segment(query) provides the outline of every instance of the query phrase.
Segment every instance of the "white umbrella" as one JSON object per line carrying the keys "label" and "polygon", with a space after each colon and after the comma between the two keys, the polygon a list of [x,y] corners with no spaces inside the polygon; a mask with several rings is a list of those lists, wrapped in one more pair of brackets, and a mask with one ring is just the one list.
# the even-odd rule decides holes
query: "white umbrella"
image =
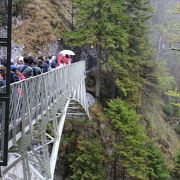
{"label": "white umbrella", "polygon": [[75,55],[75,53],[73,51],[69,50],[63,50],[61,51],[60,51],[59,55]]}

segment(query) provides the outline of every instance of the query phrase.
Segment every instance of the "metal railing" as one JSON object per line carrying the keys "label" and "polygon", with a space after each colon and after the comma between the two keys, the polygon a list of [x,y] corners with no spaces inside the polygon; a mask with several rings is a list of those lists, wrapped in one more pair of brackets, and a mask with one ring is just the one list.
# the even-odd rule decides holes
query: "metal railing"
{"label": "metal railing", "polygon": [[[9,136],[8,147],[10,150],[16,146],[16,153],[19,153],[19,161],[15,160],[8,164],[9,168],[2,169],[2,174],[8,174],[7,172],[15,166],[21,159],[24,170],[23,177],[26,179],[31,179],[33,169],[28,166],[33,166],[31,162],[35,156],[39,163],[40,172],[34,172],[36,175],[39,173],[39,179],[52,179],[54,172],[57,156],[60,140],[68,106],[71,100],[79,102],[87,114],[88,116],[88,109],[86,101],[85,80],[85,61],[80,61],[80,62],[69,65],[62,68],[58,68],[46,73],[21,81],[11,84],[10,98],[11,98],[10,104],[9,127]],[[47,134],[47,125],[49,122],[53,123],[54,138]],[[32,145],[37,139],[34,134],[34,126],[41,133],[39,143],[34,146]],[[52,143],[52,152],[49,152],[48,144]],[[50,143],[48,143],[47,136],[51,137]],[[34,156],[34,157],[29,158],[29,153]],[[41,152],[38,152],[38,146],[39,148]],[[24,154],[24,150],[26,150],[26,154]],[[28,158],[29,163],[26,162]],[[30,140],[28,141],[27,136]]]}

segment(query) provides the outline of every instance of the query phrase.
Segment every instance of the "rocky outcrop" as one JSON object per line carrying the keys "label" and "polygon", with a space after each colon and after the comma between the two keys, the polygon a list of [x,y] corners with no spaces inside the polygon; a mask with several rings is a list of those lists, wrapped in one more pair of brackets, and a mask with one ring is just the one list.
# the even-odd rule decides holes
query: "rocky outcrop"
{"label": "rocky outcrop", "polygon": [[70,12],[71,10],[71,6],[69,2],[65,0],[66,1],[58,0],[35,0],[25,6],[23,10],[24,14],[22,19],[22,16],[14,17],[13,20],[13,39],[16,43],[25,45],[24,46],[24,51],[26,52],[30,52],[37,53],[37,52],[42,50],[42,46],[43,47],[45,48],[48,44],[50,44],[54,42],[62,37],[62,33],[70,28],[71,22],[71,16]]}

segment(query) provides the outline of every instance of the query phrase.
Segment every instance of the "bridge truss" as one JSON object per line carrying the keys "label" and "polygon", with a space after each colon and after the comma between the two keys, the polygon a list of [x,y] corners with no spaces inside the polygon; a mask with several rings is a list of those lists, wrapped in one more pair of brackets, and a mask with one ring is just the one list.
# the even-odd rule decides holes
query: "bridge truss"
{"label": "bridge truss", "polygon": [[44,179],[53,180],[61,137],[66,117],[68,114],[72,116],[79,115],[89,117],[88,107],[86,101],[85,76],[85,61],[81,61],[62,68],[58,68],[47,73],[18,82],[11,84],[10,118],[8,147],[9,149],[9,155],[8,166],[4,167],[1,167],[1,174],[4,179],[12,180],[16,179],[31,180],[29,179],[38,180]]}

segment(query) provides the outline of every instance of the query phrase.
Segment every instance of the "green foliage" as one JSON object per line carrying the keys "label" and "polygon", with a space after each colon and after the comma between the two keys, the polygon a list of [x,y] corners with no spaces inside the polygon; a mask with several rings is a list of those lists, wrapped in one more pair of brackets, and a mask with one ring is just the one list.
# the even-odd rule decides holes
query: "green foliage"
{"label": "green foliage", "polygon": [[168,104],[163,107],[163,111],[165,112],[167,116],[172,117],[174,114],[174,106],[173,105],[168,103]]}
{"label": "green foliage", "polygon": [[178,152],[175,160],[175,165],[173,171],[173,177],[178,178],[176,179],[180,179],[180,152]]}
{"label": "green foliage", "polygon": [[[126,33],[125,29],[119,27],[123,27],[127,25],[122,23],[126,21],[127,24],[128,24],[128,17],[125,13],[125,7],[122,6],[122,3],[118,2],[112,2],[109,0],[94,0],[90,1],[86,0],[73,0],[72,2],[74,7],[77,11],[76,18],[76,24],[75,29],[73,32],[67,33],[65,34],[65,38],[66,38],[70,45],[79,46],[85,45],[88,46],[93,45],[94,47],[99,46],[103,48],[110,48],[114,49],[117,48],[117,47],[120,42],[124,42],[124,39],[126,39],[128,34]],[[111,2],[111,7],[110,5]]]}
{"label": "green foliage", "polygon": [[139,121],[139,117],[134,110],[127,106],[124,102],[119,99],[113,100],[115,101],[110,100],[108,103],[108,107],[106,113],[111,125],[112,130],[115,132],[115,141],[111,143],[113,143],[113,154],[112,159],[116,165],[115,165],[114,169],[118,168],[118,173],[115,172],[115,177],[118,178],[132,177],[133,178],[145,179],[146,177],[146,170],[147,168],[145,160],[147,155],[146,146],[145,148],[145,143],[147,139],[146,135],[145,135],[143,126],[141,125]]}
{"label": "green foliage", "polygon": [[180,122],[178,125],[174,127],[174,129],[176,132],[176,133],[180,135]]}
{"label": "green foliage", "polygon": [[159,88],[160,93],[164,95],[167,91],[173,88],[175,83],[175,78],[167,71],[169,71],[166,66],[168,66],[163,62],[159,62],[158,65],[158,71],[157,75]]}
{"label": "green foliage", "polygon": [[147,163],[148,161],[149,170],[148,177],[149,175],[150,179],[155,180],[169,180],[170,178],[166,163],[165,164],[165,160],[161,152],[157,146],[156,146],[152,143],[150,144],[149,144],[147,148],[148,148],[148,154],[147,159],[148,159]]}
{"label": "green foliage", "polygon": [[90,1],[86,0],[73,0],[73,4],[77,11],[75,28],[73,32],[65,33],[65,38],[70,45],[77,46],[82,46],[86,45],[88,47],[94,46],[92,47],[96,48],[97,56],[96,82],[96,95],[99,96],[101,83],[101,75],[100,77],[102,63],[107,62],[109,55],[113,53],[113,51],[119,52],[123,54],[127,52],[129,35],[128,32],[129,26],[129,22],[131,18],[126,12],[127,7],[123,5],[121,1],[99,0],[94,0]]}
{"label": "green foliage", "polygon": [[63,136],[61,150],[61,156],[62,160],[61,161],[63,168],[65,168],[65,174],[60,175],[65,178],[69,177],[70,179],[83,180],[88,179],[97,180],[104,179],[104,168],[103,170],[104,154],[103,149],[99,137],[98,139],[97,128],[95,124],[95,123],[88,121],[80,122],[82,121],[73,121],[72,123],[68,123]]}
{"label": "green foliage", "polygon": [[72,0],[73,6],[76,10],[76,20],[75,29],[71,32],[65,33],[64,37],[70,46],[92,46],[97,49],[97,53],[98,61],[101,61],[101,87],[105,88],[108,81],[110,84],[107,91],[101,90],[102,96],[113,98],[118,96],[131,102],[136,106],[141,106],[141,90],[148,94],[146,91],[154,90],[157,83],[156,68],[155,69],[156,64],[152,59],[152,51],[146,37],[147,29],[145,26],[145,22],[149,17],[151,10],[148,5],[144,0],[134,1],[136,0],[130,0],[126,1],[122,0],[113,1],[109,0],[94,0],[90,1],[86,0]]}
{"label": "green foliage", "polygon": [[[180,116],[180,93],[178,91],[174,91],[168,90],[170,91],[166,92],[166,94],[169,98],[170,99],[168,104],[163,108],[165,109],[163,109],[166,114],[170,116],[173,116],[179,118]],[[177,130],[178,132],[178,128],[177,126]]]}
{"label": "green foliage", "polygon": [[56,167],[64,172],[60,176],[64,179],[71,179],[84,180],[89,179],[100,180],[109,177],[112,179],[136,179],[165,180],[169,178],[167,167],[164,158],[157,147],[153,144],[148,143],[148,137],[144,134],[144,129],[140,121],[140,118],[135,111],[120,99],[109,100],[104,116],[100,110],[96,105],[93,110],[95,119],[92,121],[68,121],[65,127],[61,144],[60,155],[61,153],[60,162],[61,168]]}
{"label": "green foliage", "polygon": [[72,174],[71,179],[78,180],[83,180],[87,179],[98,180],[105,179],[103,178],[102,169],[103,169],[101,161],[102,161],[103,158],[102,151],[103,153],[101,145],[97,144],[97,142],[92,142],[85,140],[87,141],[82,141],[78,144],[77,151],[78,152],[70,154],[69,159],[70,167],[72,171]]}
{"label": "green foliage", "polygon": [[180,93],[176,91],[168,91],[168,93],[166,93],[170,96],[175,97],[180,97]]}
{"label": "green foliage", "polygon": [[169,90],[166,94],[171,97],[173,98],[173,102],[170,104],[173,104],[175,106],[180,107],[180,93],[176,91],[171,91]]}

